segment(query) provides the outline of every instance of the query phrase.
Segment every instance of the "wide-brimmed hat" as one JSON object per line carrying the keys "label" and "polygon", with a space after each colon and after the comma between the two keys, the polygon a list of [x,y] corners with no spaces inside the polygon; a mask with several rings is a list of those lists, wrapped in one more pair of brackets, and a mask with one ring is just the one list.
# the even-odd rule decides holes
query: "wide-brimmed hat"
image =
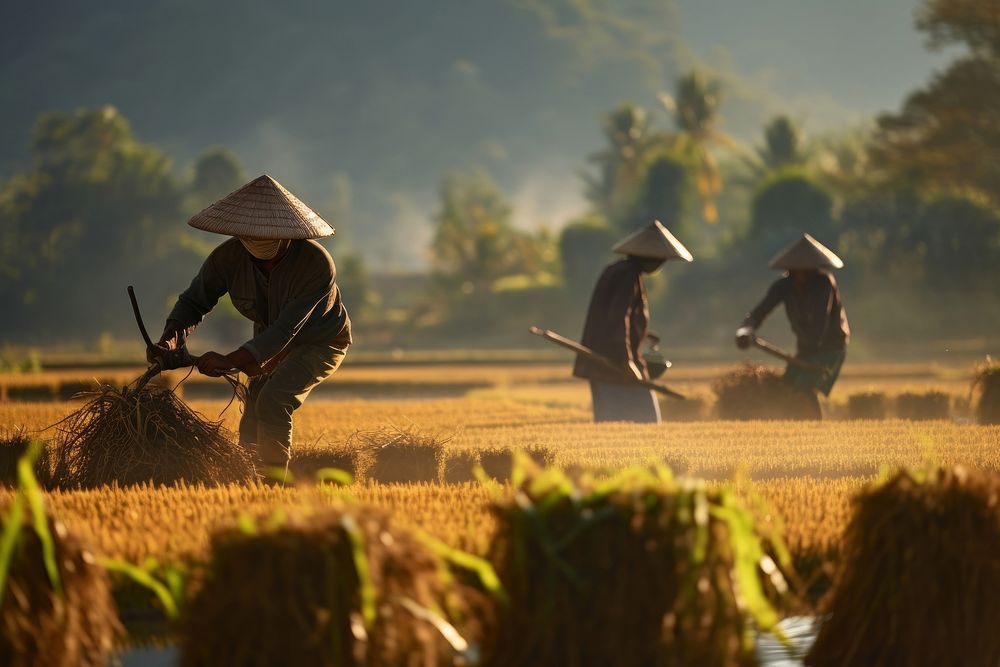
{"label": "wide-brimmed hat", "polygon": [[613,248],[614,252],[627,255],[645,258],[665,260],[680,260],[691,262],[693,257],[686,247],[678,240],[658,221],[654,221],[647,226],[631,234],[616,244]]}
{"label": "wide-brimmed hat", "polygon": [[214,203],[192,217],[188,222],[190,226],[213,233],[261,239],[313,239],[334,235],[335,229],[278,182],[267,175],[262,175]]}
{"label": "wide-brimmed hat", "polygon": [[836,269],[843,268],[844,263],[837,255],[807,233],[779,253],[769,264],[770,268],[782,270],[803,270]]}

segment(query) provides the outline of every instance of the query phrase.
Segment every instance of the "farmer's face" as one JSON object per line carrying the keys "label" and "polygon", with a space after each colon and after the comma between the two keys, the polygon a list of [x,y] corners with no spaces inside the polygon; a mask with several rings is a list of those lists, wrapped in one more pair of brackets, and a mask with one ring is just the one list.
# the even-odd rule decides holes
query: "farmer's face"
{"label": "farmer's face", "polygon": [[639,264],[642,272],[649,274],[655,274],[661,268],[665,260],[646,258],[639,258]]}
{"label": "farmer's face", "polygon": [[804,287],[817,272],[814,270],[791,270],[789,273],[796,287]]}

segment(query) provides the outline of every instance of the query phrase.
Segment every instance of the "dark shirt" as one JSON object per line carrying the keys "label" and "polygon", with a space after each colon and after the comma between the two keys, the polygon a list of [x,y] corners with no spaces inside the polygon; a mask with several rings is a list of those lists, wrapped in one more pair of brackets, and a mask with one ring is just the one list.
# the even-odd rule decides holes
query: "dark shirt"
{"label": "dark shirt", "polygon": [[849,324],[836,281],[830,273],[818,270],[801,289],[797,289],[791,276],[786,275],[772,284],[763,300],[748,314],[743,324],[757,329],[779,303],[783,303],[789,320],[797,339],[798,353],[844,350],[850,338]]}
{"label": "dark shirt", "polygon": [[[649,375],[641,352],[647,333],[649,314],[648,301],[642,271],[637,261],[627,258],[606,267],[595,286],[588,311],[581,342],[585,346],[625,368],[632,361],[648,380]],[[627,384],[628,380],[624,370],[620,375],[591,360],[578,356],[573,372],[574,376],[591,380]]]}
{"label": "dark shirt", "polygon": [[286,255],[266,273],[259,262],[254,259],[237,238],[221,243],[209,256],[187,290],[182,293],[168,318],[185,329],[192,329],[214,308],[220,298],[228,292],[235,308],[254,323],[254,337],[243,345],[261,366],[291,345],[327,345],[345,351],[352,341],[350,321],[336,282],[336,270],[332,257],[320,244],[309,240],[292,241]]}

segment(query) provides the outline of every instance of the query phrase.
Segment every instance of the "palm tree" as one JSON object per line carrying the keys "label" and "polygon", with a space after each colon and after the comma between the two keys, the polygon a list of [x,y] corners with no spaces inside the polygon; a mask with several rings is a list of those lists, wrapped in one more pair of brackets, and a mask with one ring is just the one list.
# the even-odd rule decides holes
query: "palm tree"
{"label": "palm tree", "polygon": [[715,196],[722,190],[722,181],[718,165],[712,151],[716,148],[737,149],[737,143],[720,129],[721,121],[718,111],[721,101],[721,82],[695,70],[678,81],[674,97],[664,92],[659,95],[660,102],[673,118],[677,128],[675,149],[692,157],[697,170],[696,185],[702,204],[702,215],[707,222],[714,223],[719,219],[715,204]]}
{"label": "palm tree", "polygon": [[757,154],[762,164],[769,170],[776,170],[788,166],[803,164],[807,158],[804,136],[801,130],[794,121],[785,115],[779,115],[772,119],[764,129],[764,146],[757,149]]}
{"label": "palm tree", "polygon": [[640,179],[642,157],[651,142],[647,113],[641,107],[625,103],[603,118],[602,126],[607,142],[605,149],[590,156],[589,160],[598,166],[599,174],[595,176],[584,173],[587,189],[587,195],[597,210],[601,211],[608,219],[616,219],[627,205]]}

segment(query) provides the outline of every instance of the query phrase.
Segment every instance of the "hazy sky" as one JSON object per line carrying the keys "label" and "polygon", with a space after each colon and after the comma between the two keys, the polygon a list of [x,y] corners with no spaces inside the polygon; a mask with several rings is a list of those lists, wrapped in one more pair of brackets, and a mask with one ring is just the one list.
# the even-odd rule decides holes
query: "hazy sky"
{"label": "hazy sky", "polygon": [[795,107],[804,110],[807,124],[826,126],[836,124],[839,114],[857,118],[897,109],[906,94],[921,85],[944,56],[929,52],[913,23],[917,0],[677,0],[680,11],[682,37],[698,56],[710,62],[718,62],[720,52],[727,56],[737,72],[761,83]]}

